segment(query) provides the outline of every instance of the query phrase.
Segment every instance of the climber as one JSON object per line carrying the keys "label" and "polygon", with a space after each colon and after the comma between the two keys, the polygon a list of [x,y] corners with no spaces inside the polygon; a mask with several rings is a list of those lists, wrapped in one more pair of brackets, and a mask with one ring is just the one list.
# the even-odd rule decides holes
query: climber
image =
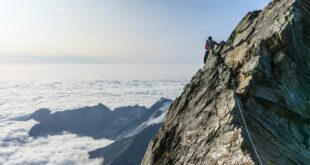
{"label": "climber", "polygon": [[204,64],[206,63],[209,53],[216,47],[214,46],[219,46],[219,44],[215,41],[213,41],[212,36],[209,36],[207,42],[206,40],[205,48],[206,50],[204,58]]}

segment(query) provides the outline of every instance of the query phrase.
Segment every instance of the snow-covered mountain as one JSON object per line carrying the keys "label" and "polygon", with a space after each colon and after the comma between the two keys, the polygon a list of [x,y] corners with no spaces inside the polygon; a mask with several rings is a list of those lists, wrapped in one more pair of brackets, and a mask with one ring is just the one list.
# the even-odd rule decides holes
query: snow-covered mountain
{"label": "snow-covered mountain", "polygon": [[135,135],[139,133],[151,125],[158,124],[162,122],[165,115],[168,109],[172,102],[171,100],[166,99],[162,98],[152,106],[139,117],[120,129],[119,132],[119,134],[116,139],[121,139],[125,137],[129,137]]}

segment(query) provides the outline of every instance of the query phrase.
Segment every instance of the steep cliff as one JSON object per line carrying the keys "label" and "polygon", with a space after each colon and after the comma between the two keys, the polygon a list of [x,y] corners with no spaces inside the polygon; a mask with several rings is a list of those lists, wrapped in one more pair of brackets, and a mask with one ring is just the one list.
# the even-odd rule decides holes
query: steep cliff
{"label": "steep cliff", "polygon": [[209,58],[207,63],[202,70],[199,70],[193,78],[190,84],[186,86],[182,94],[172,105],[169,110],[159,133],[150,143],[142,164],[272,164],[310,164],[310,71],[307,67],[310,67],[310,0],[274,0],[262,11],[255,11],[246,15],[236,28],[224,46],[216,50]]}

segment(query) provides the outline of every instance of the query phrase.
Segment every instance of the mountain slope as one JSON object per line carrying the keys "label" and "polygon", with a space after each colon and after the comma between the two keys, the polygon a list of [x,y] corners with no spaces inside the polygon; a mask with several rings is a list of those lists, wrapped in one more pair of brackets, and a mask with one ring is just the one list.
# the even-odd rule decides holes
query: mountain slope
{"label": "mountain slope", "polygon": [[123,132],[117,136],[117,139],[121,139],[122,138],[131,136],[140,132],[149,126],[153,124],[163,123],[162,122],[164,117],[168,109],[172,102],[172,100],[162,98],[153,105],[144,113],[138,118],[134,120],[125,126],[120,129],[119,128],[119,132]]}
{"label": "mountain slope", "polygon": [[310,158],[310,72],[308,68],[310,64],[310,0],[275,0],[262,11],[257,11],[247,14],[234,31],[225,45],[217,49],[215,53],[211,54],[206,65],[192,79],[191,83],[185,87],[184,92],[172,105],[167,114],[160,132],[150,143],[142,164],[262,164],[309,164]]}
{"label": "mountain slope", "polygon": [[122,164],[126,164],[131,165],[140,164],[146,151],[148,145],[151,140],[158,132],[160,128],[163,119],[168,109],[172,102],[171,100],[166,99],[162,98],[152,106],[144,113],[139,117],[125,126],[117,129],[119,133],[116,139],[116,141],[108,146],[94,150],[94,151],[89,152],[90,158],[104,158],[104,164],[111,164],[115,165]]}
{"label": "mountain slope", "polygon": [[90,158],[98,158],[103,157],[104,159],[104,164],[119,165],[125,165],[123,164],[131,165],[140,164],[142,160],[147,148],[149,143],[153,137],[157,134],[160,128],[161,124],[154,124],[156,125],[151,125],[147,127],[141,132],[137,134],[130,137],[124,138],[118,141],[117,141],[106,147],[102,148],[89,152]]}

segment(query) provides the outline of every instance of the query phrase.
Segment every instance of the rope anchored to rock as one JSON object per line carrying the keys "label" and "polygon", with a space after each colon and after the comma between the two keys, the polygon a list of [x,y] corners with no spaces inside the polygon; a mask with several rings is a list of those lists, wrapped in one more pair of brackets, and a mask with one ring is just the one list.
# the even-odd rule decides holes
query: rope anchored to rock
{"label": "rope anchored to rock", "polygon": [[256,148],[251,137],[251,135],[249,131],[244,117],[242,111],[241,106],[239,101],[238,96],[236,92],[236,89],[234,80],[232,80],[232,84],[234,89],[234,93],[237,103],[241,116],[242,120],[246,130],[248,136],[251,144],[257,157],[259,161],[260,165],[264,165],[263,164],[258,153]]}

